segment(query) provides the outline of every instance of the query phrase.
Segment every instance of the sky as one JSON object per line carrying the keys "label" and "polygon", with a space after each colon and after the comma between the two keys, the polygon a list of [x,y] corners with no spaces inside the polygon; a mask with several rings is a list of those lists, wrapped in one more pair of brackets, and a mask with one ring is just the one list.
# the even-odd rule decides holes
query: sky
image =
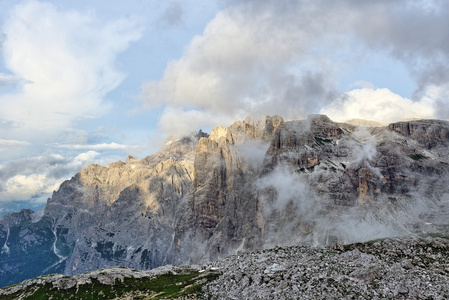
{"label": "sky", "polygon": [[382,0],[370,1],[348,0],[225,0],[198,1],[194,0],[143,1],[87,0],[74,1],[0,0],[0,215],[9,209],[24,206],[41,207],[52,192],[64,181],[91,163],[106,165],[130,155],[141,158],[155,153],[169,136],[182,136],[201,129],[208,131],[218,125],[227,126],[248,116],[281,115],[287,119],[301,119],[312,113],[323,113],[338,122],[356,118],[378,121],[384,124],[411,118],[449,119],[449,0]]}

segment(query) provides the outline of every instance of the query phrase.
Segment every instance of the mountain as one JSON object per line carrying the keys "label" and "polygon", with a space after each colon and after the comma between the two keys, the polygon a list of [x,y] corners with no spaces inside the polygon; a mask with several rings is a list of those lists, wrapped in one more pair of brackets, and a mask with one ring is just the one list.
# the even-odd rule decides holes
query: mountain
{"label": "mountain", "polygon": [[311,115],[307,120],[287,121],[277,116],[239,121],[227,128],[217,127],[209,135],[200,131],[196,135],[168,141],[160,151],[143,159],[131,157],[107,166],[91,165],[63,183],[53,194],[42,211],[36,212],[28,210],[6,215],[0,222],[0,287],[26,279],[55,272],[67,275],[79,274],[110,266],[121,265],[136,269],[151,269],[164,265],[196,264],[223,258],[233,254],[279,246],[302,245],[315,246],[366,241],[377,238],[418,234],[448,234],[448,222],[449,122],[434,120],[417,120],[395,123],[382,127],[361,127],[344,123],[337,123],[322,115]]}
{"label": "mountain", "polygon": [[108,268],[69,277],[58,274],[39,277],[5,289],[0,289],[0,298],[5,299],[187,299],[375,299],[447,299],[449,288],[447,284],[449,277],[449,239],[440,237],[412,238],[402,238],[388,239],[345,245],[335,244],[330,247],[322,248],[303,246],[279,247],[231,256],[223,260],[199,265],[175,267],[165,266],[148,271],[140,271],[122,267]]}

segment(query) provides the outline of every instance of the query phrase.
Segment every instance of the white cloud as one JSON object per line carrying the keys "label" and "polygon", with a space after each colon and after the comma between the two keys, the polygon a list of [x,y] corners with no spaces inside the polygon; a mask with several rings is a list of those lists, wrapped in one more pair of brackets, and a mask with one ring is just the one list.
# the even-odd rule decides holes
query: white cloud
{"label": "white cloud", "polygon": [[[258,188],[261,189],[273,188],[277,194],[273,195],[269,194],[268,197],[265,193],[261,193],[264,201],[264,208],[267,215],[271,214],[273,210],[284,211],[287,207],[291,210],[297,210],[292,212],[306,212],[310,216],[314,215],[321,206],[320,201],[312,195],[309,184],[305,181],[296,173],[286,166],[278,165],[275,169],[260,179],[257,183]],[[294,207],[288,207],[289,204],[294,204]]]}
{"label": "white cloud", "polygon": [[[116,55],[126,50],[130,43],[141,37],[141,29],[136,21],[131,19],[119,19],[103,24],[96,21],[95,12],[83,13],[72,11],[61,11],[51,4],[34,1],[27,1],[14,7],[3,27],[6,38],[3,44],[3,54],[6,67],[13,73],[12,77],[22,78],[27,81],[19,92],[0,96],[0,119],[14,121],[25,129],[20,134],[28,133],[34,138],[36,129],[52,132],[58,132],[71,124],[74,120],[90,116],[98,116],[108,110],[109,106],[103,99],[106,94],[118,86],[125,76],[116,69]],[[18,130],[12,133],[5,132],[2,134],[18,134]]]}
{"label": "white cloud", "polygon": [[210,130],[219,124],[223,126],[227,126],[231,124],[236,120],[238,120],[241,116],[236,115],[230,116],[225,114],[213,113],[207,111],[195,109],[185,109],[181,107],[167,107],[164,111],[160,119],[159,125],[167,132],[173,134],[181,136],[186,136],[199,129]]}
{"label": "white cloud", "polygon": [[[332,85],[332,76],[328,76],[323,66],[305,58],[304,66],[300,71],[290,67],[291,63],[303,56],[308,49],[307,40],[313,35],[318,38],[322,31],[304,30],[302,27],[307,20],[295,21],[296,15],[292,14],[278,15],[269,11],[270,6],[260,12],[253,13],[243,5],[220,12],[207,26],[202,35],[194,37],[185,50],[183,57],[168,64],[161,81],[150,81],[144,85],[142,96],[147,108],[153,108],[162,105],[168,105],[161,119],[162,126],[171,133],[178,133],[176,129],[190,126],[194,128],[200,126],[204,120],[223,119],[224,114],[229,118],[242,118],[251,113],[262,114],[282,114],[286,116],[297,117],[305,114],[311,106],[326,101],[333,90]],[[185,112],[177,117],[176,128],[164,120],[171,119],[175,110]],[[305,63],[314,63],[315,70],[310,73]],[[183,118],[197,114],[203,116],[195,120]]]}
{"label": "white cloud", "polygon": [[86,162],[92,162],[99,154],[98,152],[94,151],[87,151],[89,152],[82,153],[78,155],[74,158],[74,161],[75,165],[80,165]]}
{"label": "white cloud", "polygon": [[325,114],[335,121],[346,121],[355,118],[378,121],[384,124],[388,124],[394,122],[414,118],[433,118],[435,115],[433,100],[426,97],[418,102],[402,97],[385,88],[381,89],[361,88],[349,92],[343,97],[333,102],[329,105],[321,109],[320,113]]}
{"label": "white cloud", "polygon": [[71,149],[82,150],[124,150],[138,148],[141,146],[133,145],[128,145],[120,144],[113,142],[109,143],[93,144],[62,144],[56,145],[56,147],[61,148]]}
{"label": "white cloud", "polygon": [[22,147],[29,146],[30,144],[30,143],[26,141],[12,140],[0,139],[0,151],[9,149],[13,147]]}
{"label": "white cloud", "polygon": [[[161,126],[172,134],[185,127],[195,128],[223,116],[241,118],[249,114],[281,114],[288,118],[301,117],[308,113],[315,113],[323,109],[338,115],[336,105],[327,106],[343,94],[336,90],[337,78],[349,70],[357,71],[360,63],[369,64],[370,54],[385,55],[404,65],[416,82],[417,90],[411,100],[380,90],[371,93],[367,90],[350,92],[341,113],[352,112],[360,114],[349,119],[368,116],[386,122],[409,116],[433,116],[435,103],[423,96],[431,85],[440,86],[448,82],[449,58],[447,32],[440,29],[447,27],[449,16],[449,4],[442,1],[413,1],[414,5],[405,0],[391,1],[328,1],[324,0],[310,1],[267,0],[263,1],[229,1],[235,5],[218,13],[205,29],[202,35],[194,37],[186,48],[182,57],[168,63],[161,81],[149,81],[144,85],[142,95],[146,108],[166,107],[161,120]],[[369,99],[375,102],[365,107],[358,106],[356,99]],[[175,120],[173,113],[176,109],[180,112],[175,125],[165,120]],[[188,118],[194,115],[201,115],[196,121]],[[440,106],[444,106],[447,100],[440,100]],[[374,104],[380,106],[376,112]],[[375,117],[369,114],[375,112]]]}
{"label": "white cloud", "polygon": [[50,193],[54,190],[56,190],[60,183],[59,182],[55,184],[54,180],[48,179],[45,174],[32,174],[27,176],[23,175],[17,175],[13,177],[8,179],[4,185],[6,189],[0,193],[0,199],[3,200],[12,200],[10,201],[29,199],[35,195],[46,194]]}
{"label": "white cloud", "polygon": [[88,151],[79,154],[74,157],[52,153],[48,152],[40,156],[23,158],[21,159],[10,161],[0,166],[0,201],[6,201],[27,200],[34,198],[44,201],[53,190],[57,190],[60,184],[91,163],[100,163],[104,162],[99,157],[99,153],[95,151]]}

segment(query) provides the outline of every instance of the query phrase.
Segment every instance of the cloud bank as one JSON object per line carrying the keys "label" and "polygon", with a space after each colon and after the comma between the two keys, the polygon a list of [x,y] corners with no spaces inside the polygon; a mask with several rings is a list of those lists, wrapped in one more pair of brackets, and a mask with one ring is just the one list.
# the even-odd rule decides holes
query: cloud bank
{"label": "cloud bank", "polygon": [[364,88],[362,89],[352,90],[319,111],[327,115],[335,121],[343,122],[355,118],[370,120],[375,120],[384,124],[400,121],[409,118],[418,118],[422,119],[429,118],[433,118],[436,114],[434,106],[435,102],[430,97],[425,97],[418,101],[414,101],[402,97],[385,88],[381,89]]}
{"label": "cloud bank", "polygon": [[47,152],[40,156],[19,159],[10,161],[5,164],[0,166],[0,201],[6,201],[27,200],[33,198],[37,198],[41,201],[46,201],[49,194],[58,189],[59,185],[74,174],[94,161],[100,153],[93,151],[88,151],[80,154],[73,158],[68,156],[57,155]]}
{"label": "cloud bank", "polygon": [[[390,122],[398,111],[398,117],[414,117],[419,112],[427,117],[449,118],[448,109],[438,109],[447,103],[444,97],[449,89],[447,77],[449,69],[449,35],[443,28],[447,28],[449,17],[449,3],[442,1],[356,1],[352,0],[334,1],[321,0],[315,1],[231,1],[232,6],[218,13],[205,29],[202,35],[194,37],[186,48],[182,57],[169,63],[161,80],[148,82],[143,86],[142,97],[145,107],[151,109],[162,107],[165,111],[160,120],[160,125],[171,133],[186,134],[183,129],[208,125],[215,125],[217,121],[224,123],[252,114],[280,114],[288,118],[302,117],[309,113],[326,112],[344,115],[360,112],[359,116],[350,115],[349,119],[369,115],[372,120],[373,114],[361,112],[366,103],[372,107],[368,111],[373,112],[376,105],[387,111],[385,117],[380,113],[373,115],[382,122]],[[339,81],[350,70],[356,70],[360,64],[370,64],[369,57],[374,53],[385,55],[403,64],[417,84],[411,100],[401,97],[382,87],[375,90],[363,89],[348,92],[339,88]],[[431,89],[438,89],[439,93],[433,97],[428,96]],[[197,115],[197,122],[191,119]]]}

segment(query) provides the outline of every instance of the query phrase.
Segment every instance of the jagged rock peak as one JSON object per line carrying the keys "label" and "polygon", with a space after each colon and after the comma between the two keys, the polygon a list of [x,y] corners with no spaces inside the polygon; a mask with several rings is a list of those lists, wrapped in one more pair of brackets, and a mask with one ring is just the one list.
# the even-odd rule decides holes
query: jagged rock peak
{"label": "jagged rock peak", "polygon": [[226,138],[227,135],[229,131],[228,132],[228,128],[225,128],[220,125],[216,127],[212,130],[212,131],[209,137],[212,140],[217,141],[222,138]]}
{"label": "jagged rock peak", "polygon": [[274,116],[252,117],[247,117],[242,121],[238,121],[226,128],[219,126],[213,129],[210,135],[210,139],[218,142],[222,137],[230,144],[239,143],[248,139],[255,139],[265,141],[269,140],[277,129],[284,125],[284,119],[280,116],[276,115]]}
{"label": "jagged rock peak", "polygon": [[138,158],[136,158],[130,155],[128,155],[126,159],[125,164],[128,164],[134,162],[138,160]]}
{"label": "jagged rock peak", "polygon": [[203,137],[207,137],[205,138],[209,137],[209,134],[205,132],[204,132],[200,129],[197,134],[197,136],[196,134],[198,140]]}
{"label": "jagged rock peak", "polygon": [[273,126],[283,124],[284,120],[281,116],[277,115],[271,116],[265,115],[267,116],[252,117],[254,116],[247,116],[243,121],[244,123],[257,127],[261,129],[265,129],[268,126]]}

